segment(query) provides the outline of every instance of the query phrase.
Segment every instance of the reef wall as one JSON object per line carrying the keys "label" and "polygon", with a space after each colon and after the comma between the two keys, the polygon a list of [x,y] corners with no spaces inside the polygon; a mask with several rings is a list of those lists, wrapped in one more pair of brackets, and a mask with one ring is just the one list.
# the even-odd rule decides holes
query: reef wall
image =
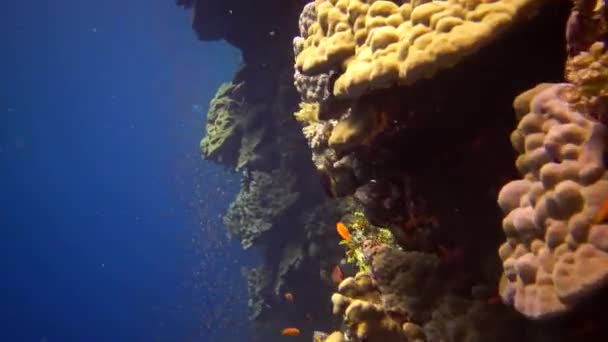
{"label": "reef wall", "polygon": [[[310,159],[308,147],[299,126],[291,114],[297,109],[298,95],[293,85],[293,76],[291,41],[297,30],[296,22],[302,5],[297,2],[261,1],[252,2],[230,1],[178,1],[178,4],[192,9],[194,30],[202,41],[223,39],[242,50],[243,63],[231,81],[222,85],[210,103],[204,135],[200,145],[203,157],[242,174],[241,190],[224,216],[224,222],[230,236],[240,241],[243,248],[262,256],[262,263],[255,268],[241,270],[249,288],[249,302],[252,331],[251,341],[265,341],[275,338],[285,326],[312,327],[313,323],[328,330],[332,320],[327,301],[332,292],[331,269],[341,259],[342,251],[333,229],[335,222],[347,211],[348,203],[329,199],[326,195]],[[286,300],[285,293],[293,294],[293,301]],[[303,333],[301,339],[308,340]]]}
{"label": "reef wall", "polygon": [[[365,0],[265,1],[251,2],[194,0],[177,2],[193,8],[193,27],[201,39],[224,39],[242,50],[245,64],[229,85],[221,87],[212,103],[202,150],[207,158],[244,172],[243,188],[224,219],[231,234],[241,239],[244,248],[260,246],[266,259],[260,269],[246,272],[255,306],[254,323],[267,328],[259,339],[276,338],[280,324],[306,326],[301,336],[309,340],[313,330],[335,330],[332,334],[315,333],[315,339],[329,341],[537,341],[604,340],[608,333],[597,318],[606,303],[608,274],[608,175],[606,168],[608,69],[608,8],[603,0],[415,0],[383,1]],[[327,316],[329,310],[323,303],[332,287],[319,276],[342,258],[333,225],[340,220],[345,257],[355,268],[332,295],[333,312],[342,324]],[[284,289],[296,290],[308,303],[306,308],[285,306],[264,311]],[[311,311],[316,316],[312,323],[296,318]]]}

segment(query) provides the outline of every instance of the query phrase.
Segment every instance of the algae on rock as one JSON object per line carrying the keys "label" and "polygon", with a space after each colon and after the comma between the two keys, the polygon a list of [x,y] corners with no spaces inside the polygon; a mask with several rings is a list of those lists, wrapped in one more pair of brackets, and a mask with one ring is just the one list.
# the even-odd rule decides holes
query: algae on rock
{"label": "algae on rock", "polygon": [[248,105],[241,93],[242,83],[224,83],[219,88],[215,96],[211,101],[207,117],[206,132],[205,136],[200,143],[201,153],[208,159],[234,167],[238,170],[244,168],[248,163],[256,158],[256,148],[260,145],[265,132],[263,127],[255,128],[251,127],[261,110],[260,106]]}
{"label": "algae on rock", "polygon": [[266,296],[266,292],[270,284],[271,275],[269,271],[262,267],[248,268],[242,267],[241,272],[242,276],[246,279],[249,296],[248,304],[249,314],[249,318],[253,320],[259,317],[263,313],[265,309],[269,308],[265,298]]}
{"label": "algae on rock", "polygon": [[224,221],[230,236],[235,236],[239,238],[244,249],[250,248],[255,240],[265,232],[271,229],[276,218],[295,203],[300,195],[293,191],[296,179],[283,170],[276,169],[270,172],[253,171],[243,181],[243,185],[236,199],[231,205],[224,217]]}

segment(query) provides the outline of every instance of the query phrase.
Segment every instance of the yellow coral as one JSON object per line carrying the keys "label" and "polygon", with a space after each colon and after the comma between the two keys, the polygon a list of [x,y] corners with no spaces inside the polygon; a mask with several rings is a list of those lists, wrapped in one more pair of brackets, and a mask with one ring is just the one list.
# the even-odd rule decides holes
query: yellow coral
{"label": "yellow coral", "polygon": [[354,277],[346,278],[340,285],[338,289],[339,293],[335,293],[332,297],[333,309],[334,314],[343,314],[344,324],[347,330],[346,335],[358,341],[363,340],[371,342],[380,342],[405,341],[405,334],[400,324],[389,317],[384,310],[380,298],[379,292],[369,273],[361,272]]}
{"label": "yellow coral", "polygon": [[299,106],[300,106],[300,110],[294,114],[297,121],[306,124],[316,123],[319,122],[319,103],[311,103],[301,102]]}
{"label": "yellow coral", "polygon": [[530,16],[545,0],[437,0],[418,4],[414,1],[407,1],[400,5],[392,1],[362,0],[315,0],[317,20],[310,26],[296,58],[296,67],[304,73],[314,74],[341,67],[345,71],[335,82],[333,91],[336,96],[346,98],[356,98],[372,89],[385,88],[397,83],[410,84],[422,78],[430,77],[440,70],[450,67],[488,42],[523,16]]}
{"label": "yellow coral", "polygon": [[567,79],[578,87],[570,88],[576,91],[570,93],[571,97],[569,100],[573,103],[577,109],[590,113],[597,111],[597,105],[608,100],[608,52],[603,42],[595,42],[589,49],[568,60],[566,67],[566,73]]}
{"label": "yellow coral", "polygon": [[325,342],[345,342],[347,341],[344,337],[342,333],[338,331],[336,331],[329,335],[324,341]]}
{"label": "yellow coral", "polygon": [[360,145],[367,145],[371,143],[375,137],[382,133],[387,126],[389,121],[388,116],[384,111],[377,111],[372,105],[359,105],[352,108],[349,116],[337,123],[332,131],[328,141],[329,146]]}

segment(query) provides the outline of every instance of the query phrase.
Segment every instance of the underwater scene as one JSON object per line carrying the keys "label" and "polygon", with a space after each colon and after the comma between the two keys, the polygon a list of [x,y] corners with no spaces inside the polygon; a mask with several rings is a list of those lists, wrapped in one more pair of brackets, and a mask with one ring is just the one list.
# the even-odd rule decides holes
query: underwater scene
{"label": "underwater scene", "polygon": [[608,307],[608,0],[171,0],[16,2],[5,3],[3,74],[0,97],[0,226],[3,230],[0,342],[142,341],[227,342],[529,342],[608,341],[608,325],[603,315]]}

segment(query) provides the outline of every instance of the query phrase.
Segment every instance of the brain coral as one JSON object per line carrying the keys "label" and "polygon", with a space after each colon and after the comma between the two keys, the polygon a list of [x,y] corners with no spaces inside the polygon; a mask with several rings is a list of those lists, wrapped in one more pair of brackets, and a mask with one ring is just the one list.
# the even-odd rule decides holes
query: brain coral
{"label": "brain coral", "polygon": [[[314,4],[306,7],[300,27],[302,36],[294,40],[296,55],[295,67],[304,74],[313,75],[341,68],[345,72],[336,80],[333,90],[335,96],[346,98],[356,98],[372,89],[385,88],[397,83],[410,84],[420,79],[434,75],[439,70],[450,67],[488,42],[523,16],[532,16],[543,0],[445,0],[423,1],[329,0],[316,0]],[[316,21],[310,24],[310,18],[316,9]]]}
{"label": "brain coral", "polygon": [[519,154],[516,165],[523,179],[510,182],[500,190],[498,202],[506,216],[503,221],[503,228],[508,240],[499,248],[499,255],[503,262],[505,286],[501,286],[502,299],[529,318],[546,318],[568,311],[582,299],[608,283],[608,224],[602,224],[596,216],[601,205],[608,198],[608,174],[603,163],[607,134],[605,126],[577,112],[562,96],[572,86],[566,83],[542,87],[533,97],[526,91],[525,96],[532,99],[528,104],[529,113],[523,116],[511,137],[512,143]]}

